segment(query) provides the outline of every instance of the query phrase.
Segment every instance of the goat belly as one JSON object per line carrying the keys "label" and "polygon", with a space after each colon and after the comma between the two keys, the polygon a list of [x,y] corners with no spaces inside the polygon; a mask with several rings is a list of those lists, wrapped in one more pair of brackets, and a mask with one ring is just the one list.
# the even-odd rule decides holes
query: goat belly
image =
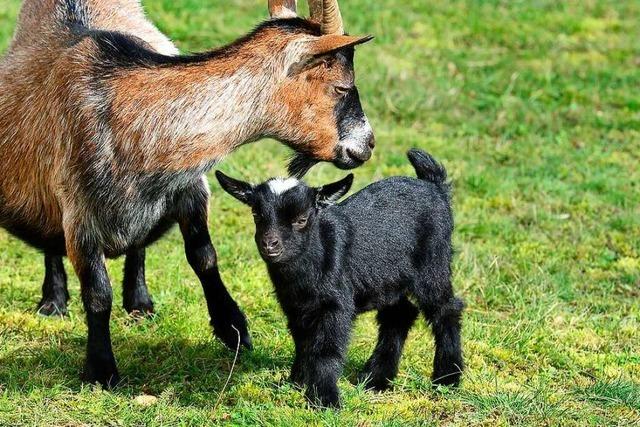
{"label": "goat belly", "polygon": [[37,249],[56,255],[65,255],[66,251],[64,235],[61,230],[54,232],[47,233],[38,226],[16,218],[0,217],[0,226],[12,235],[20,239],[29,245]]}

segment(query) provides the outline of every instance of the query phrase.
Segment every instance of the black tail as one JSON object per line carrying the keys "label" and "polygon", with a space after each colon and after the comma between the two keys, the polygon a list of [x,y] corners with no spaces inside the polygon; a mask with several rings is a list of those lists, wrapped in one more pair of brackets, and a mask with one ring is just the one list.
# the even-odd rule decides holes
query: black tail
{"label": "black tail", "polygon": [[409,160],[413,166],[419,179],[431,182],[438,185],[446,185],[447,175],[446,169],[429,154],[421,150],[413,148],[414,149],[409,150],[407,155]]}

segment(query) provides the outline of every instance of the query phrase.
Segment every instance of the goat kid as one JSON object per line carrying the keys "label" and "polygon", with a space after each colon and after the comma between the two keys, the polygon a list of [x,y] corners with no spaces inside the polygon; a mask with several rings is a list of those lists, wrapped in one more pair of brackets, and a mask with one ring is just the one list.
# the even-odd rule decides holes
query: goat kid
{"label": "goat kid", "polygon": [[0,226],[46,254],[51,294],[44,300],[66,305],[66,279],[60,257],[67,254],[79,279],[88,328],[88,339],[84,378],[110,387],[118,383],[119,376],[111,344],[109,324],[113,295],[104,258],[128,254],[125,299],[143,307],[151,300],[136,291],[147,293],[144,283],[144,248],[162,236],[177,221],[184,239],[187,259],[201,281],[214,332],[226,345],[235,349],[237,344],[252,346],[245,317],[221,281],[215,251],[207,228],[209,188],[203,173],[239,146],[268,136],[279,140],[299,153],[291,168],[303,171],[316,161],[329,161],[343,168],[355,168],[370,158],[374,140],[354,82],[354,46],[371,38],[344,35],[337,0],[311,0],[312,20],[297,18],[294,1],[268,1],[272,18],[227,47],[202,54],[180,56],[168,39],[146,21],[138,0],[25,0],[13,41],[0,66]]}
{"label": "goat kid", "polygon": [[460,338],[460,324],[463,302],[454,296],[451,281],[451,270],[453,218],[445,169],[429,155],[418,150],[411,150],[408,156],[419,178],[393,177],[372,184],[338,204],[334,205],[351,187],[353,174],[335,183],[314,189],[293,178],[285,179],[275,178],[256,186],[216,173],[218,180],[225,191],[252,208],[256,226],[255,238],[260,254],[266,263],[280,304],[288,319],[288,325],[295,344],[295,359],[290,377],[295,383],[306,386],[308,399],[322,406],[340,406],[337,382],[342,370],[353,321],[357,314],[371,310],[378,310],[379,337],[375,350],[366,364],[361,378],[370,389],[385,390],[396,376],[403,345],[420,310],[431,325],[436,340],[432,379],[435,384],[458,385],[463,366]]}

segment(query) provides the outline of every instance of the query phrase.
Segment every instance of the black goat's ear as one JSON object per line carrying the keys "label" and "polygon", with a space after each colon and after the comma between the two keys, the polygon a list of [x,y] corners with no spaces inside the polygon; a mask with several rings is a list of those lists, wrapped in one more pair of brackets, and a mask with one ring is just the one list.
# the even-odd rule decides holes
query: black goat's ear
{"label": "black goat's ear", "polygon": [[216,177],[222,188],[228,193],[240,201],[251,206],[253,203],[253,195],[254,187],[250,184],[230,177],[219,171],[215,171]]}
{"label": "black goat's ear", "polygon": [[316,197],[318,205],[323,206],[327,206],[335,203],[349,191],[352,185],[354,177],[354,174],[350,174],[341,180],[330,184],[325,185],[316,189],[317,195]]}

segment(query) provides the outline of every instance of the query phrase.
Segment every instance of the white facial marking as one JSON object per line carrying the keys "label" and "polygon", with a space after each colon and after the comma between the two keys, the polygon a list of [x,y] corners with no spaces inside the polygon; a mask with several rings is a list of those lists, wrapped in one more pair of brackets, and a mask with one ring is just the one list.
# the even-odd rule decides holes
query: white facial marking
{"label": "white facial marking", "polygon": [[270,189],[274,194],[279,195],[294,187],[298,184],[298,180],[294,178],[289,178],[285,179],[281,178],[276,178],[269,180],[268,185]]}
{"label": "white facial marking", "polygon": [[373,132],[373,130],[368,120],[365,115],[364,121],[358,123],[349,129],[347,136],[340,142],[340,146],[354,151],[359,152],[368,147],[366,145]]}

